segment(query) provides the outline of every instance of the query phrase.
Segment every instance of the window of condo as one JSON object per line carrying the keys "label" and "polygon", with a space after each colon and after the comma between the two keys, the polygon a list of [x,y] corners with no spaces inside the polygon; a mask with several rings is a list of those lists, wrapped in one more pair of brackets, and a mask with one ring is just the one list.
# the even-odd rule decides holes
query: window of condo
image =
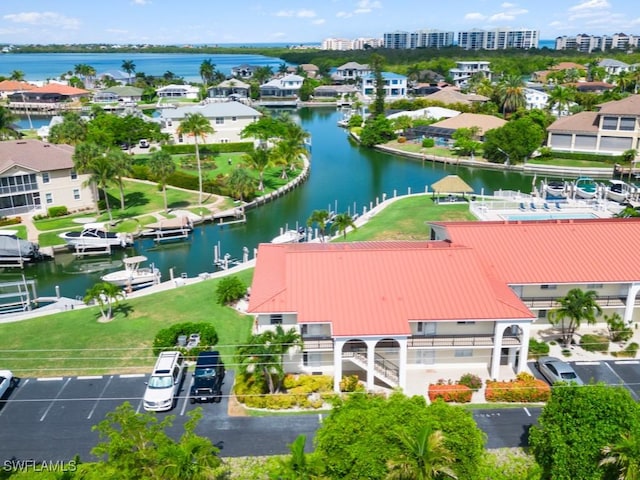
{"label": "window of condo", "polygon": [[77,178],[77,172],[75,170],[71,170],[70,175],[71,180],[76,180]]}
{"label": "window of condo", "polygon": [[543,290],[553,290],[557,289],[557,285],[551,284],[544,284],[539,287]]}
{"label": "window of condo", "polygon": [[283,319],[282,314],[271,314],[270,317],[270,324],[273,325],[280,325],[283,323]]}
{"label": "window of condo", "polygon": [[303,362],[304,366],[313,367],[322,367],[322,354],[318,352],[303,352]]}
{"label": "window of condo", "polygon": [[215,123],[219,125],[224,124],[224,118],[222,117],[216,117]]}
{"label": "window of condo", "polygon": [[80,190],[78,189],[73,189],[73,196],[74,200],[80,200]]}
{"label": "window of condo", "polygon": [[636,127],[636,119],[633,117],[624,117],[620,119],[620,130],[625,131],[634,131]]}
{"label": "window of condo", "polygon": [[48,172],[42,172],[42,180],[44,184],[49,183],[50,181],[50,176]]}
{"label": "window of condo", "polygon": [[603,288],[603,284],[599,283],[597,284],[589,284],[587,285],[587,289],[591,290],[594,289],[599,289]]}
{"label": "window of condo", "polygon": [[47,193],[46,192],[45,197],[46,204],[52,204],[53,202],[53,194],[51,193]]}
{"label": "window of condo", "polygon": [[455,356],[456,358],[465,357],[472,357],[473,355],[473,350],[471,349],[461,349],[459,350],[455,350]]}
{"label": "window of condo", "polygon": [[604,117],[602,123],[602,129],[605,130],[616,130],[617,128],[618,121],[618,117]]}

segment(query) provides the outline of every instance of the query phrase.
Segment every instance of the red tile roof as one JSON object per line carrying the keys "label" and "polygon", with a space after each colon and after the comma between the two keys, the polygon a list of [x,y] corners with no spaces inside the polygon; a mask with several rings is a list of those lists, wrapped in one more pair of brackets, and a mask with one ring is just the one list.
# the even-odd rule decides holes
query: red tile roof
{"label": "red tile roof", "polygon": [[280,313],[295,312],[299,323],[331,322],[333,336],[370,335],[410,335],[410,321],[518,319],[532,319],[533,315],[507,285],[473,249],[454,245],[447,242],[357,242],[334,244],[260,244],[249,307],[251,313]]}
{"label": "red tile roof", "polygon": [[635,250],[640,234],[640,219],[629,219],[562,220],[533,222],[466,222],[437,224],[446,228],[450,239],[454,244],[468,246],[482,256],[484,265],[491,265],[499,277],[509,284],[555,284],[640,282],[640,257]]}
{"label": "red tile roof", "polygon": [[56,93],[69,96],[75,96],[86,95],[90,93],[89,91],[65,85],[53,83],[50,83],[40,87],[35,88],[29,91],[32,93]]}
{"label": "red tile roof", "polygon": [[30,83],[12,80],[5,80],[0,82],[0,91],[5,92],[11,92],[32,90],[36,87]]}

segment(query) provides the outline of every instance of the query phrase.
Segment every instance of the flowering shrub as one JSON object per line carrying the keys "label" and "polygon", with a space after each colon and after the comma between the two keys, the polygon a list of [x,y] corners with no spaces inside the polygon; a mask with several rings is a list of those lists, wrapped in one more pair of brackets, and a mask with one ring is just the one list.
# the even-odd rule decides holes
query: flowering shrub
{"label": "flowering shrub", "polygon": [[465,385],[474,391],[479,391],[482,386],[482,379],[478,376],[470,373],[466,373],[459,378],[458,384]]}
{"label": "flowering shrub", "polygon": [[428,388],[428,396],[431,402],[432,402],[439,398],[446,402],[467,403],[471,401],[473,390],[467,386],[460,384],[446,383],[442,380],[440,380],[435,384],[430,384]]}
{"label": "flowering shrub", "polygon": [[551,392],[550,386],[546,382],[536,379],[530,374],[524,372],[519,374],[515,380],[505,381],[495,381],[487,380],[486,385],[485,397],[488,402],[545,402],[549,399]]}

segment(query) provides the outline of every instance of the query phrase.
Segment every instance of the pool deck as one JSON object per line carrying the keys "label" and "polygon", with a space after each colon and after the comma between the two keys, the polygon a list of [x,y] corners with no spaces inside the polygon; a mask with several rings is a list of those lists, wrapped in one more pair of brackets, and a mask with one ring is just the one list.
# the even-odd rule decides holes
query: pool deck
{"label": "pool deck", "polygon": [[568,199],[545,199],[518,192],[496,192],[496,195],[477,197],[476,200],[470,202],[470,210],[480,221],[525,221],[581,219],[594,218],[611,218],[622,210],[623,206],[618,203],[602,199],[596,200]]}

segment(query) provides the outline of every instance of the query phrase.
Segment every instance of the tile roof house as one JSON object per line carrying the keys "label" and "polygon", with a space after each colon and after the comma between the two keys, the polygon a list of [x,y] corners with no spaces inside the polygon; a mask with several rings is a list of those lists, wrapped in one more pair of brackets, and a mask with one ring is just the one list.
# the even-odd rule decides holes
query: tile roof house
{"label": "tile roof house", "polygon": [[478,127],[478,137],[482,140],[486,131],[504,126],[507,122],[503,119],[490,115],[470,113],[463,113],[429,125],[426,129],[427,132],[434,132],[427,135],[431,135],[446,138],[450,138],[457,129]]}
{"label": "tile roof house", "polygon": [[631,95],[623,99],[607,102],[598,106],[598,112],[581,112],[571,116],[560,118],[547,128],[548,136],[547,145],[553,150],[619,155],[627,150],[633,149],[640,150],[640,95]]}
{"label": "tile roof house", "polygon": [[161,132],[168,134],[174,143],[178,144],[182,143],[189,144],[194,143],[195,139],[190,136],[183,136],[178,133],[180,123],[187,113],[199,113],[209,120],[215,132],[211,135],[198,139],[198,143],[223,143],[248,141],[240,136],[242,130],[248,125],[258,120],[262,114],[256,110],[242,103],[234,101],[216,102],[175,108],[168,108],[162,109],[160,117],[161,123]]}
{"label": "tile roof house", "polygon": [[208,88],[207,92],[208,98],[215,99],[222,99],[226,100],[231,99],[241,100],[250,98],[250,85],[237,79],[227,79],[214,86]]}
{"label": "tile roof house", "polygon": [[11,80],[4,80],[0,82],[0,98],[8,98],[8,96],[15,93],[27,91],[37,87],[27,82]]}
{"label": "tile roof house", "polygon": [[41,105],[54,107],[58,107],[76,103],[83,97],[87,98],[91,95],[90,91],[58,83],[49,83],[40,87],[36,87],[22,92],[13,93],[8,96],[10,108],[25,108],[24,105],[37,107]]}
{"label": "tile roof house", "polygon": [[97,208],[97,197],[93,188],[85,185],[89,176],[75,173],[73,158],[74,148],[68,145],[57,145],[34,140],[0,141],[0,216],[30,213],[46,214],[48,208],[55,206],[66,206],[70,212]]}
{"label": "tile roof house", "polygon": [[427,96],[429,100],[441,102],[446,105],[457,104],[471,105],[481,103],[485,103],[489,101],[488,97],[472,93],[468,94],[461,93],[457,87],[445,87]]}
{"label": "tile roof house", "polygon": [[199,88],[195,86],[189,85],[184,85],[170,84],[157,89],[156,92],[157,96],[161,98],[174,98],[197,99],[199,94]]}
{"label": "tile roof house", "polygon": [[356,62],[348,62],[336,68],[335,72],[331,76],[334,81],[338,83],[343,83],[347,82],[351,83],[355,83],[364,77],[372,73],[372,71],[368,64],[360,64]]}
{"label": "tile roof house", "polygon": [[[407,86],[407,78],[406,76],[390,72],[382,72],[384,83],[385,101],[389,101],[406,98],[408,93]],[[373,99],[375,96],[376,85],[375,84],[375,75],[372,73],[362,76],[361,93],[365,98]]]}
{"label": "tile roof house", "polygon": [[273,79],[259,86],[261,99],[265,100],[272,99],[298,99],[300,89],[305,79],[299,75],[289,74],[282,77]]}
{"label": "tile roof house", "polygon": [[287,355],[286,368],[290,371],[333,375],[336,392],[344,372],[362,373],[370,390],[378,382],[407,390],[409,373],[455,366],[484,366],[492,378],[501,378],[501,365],[509,365],[514,373],[522,371],[526,364],[531,324],[548,324],[547,311],[558,306],[557,300],[574,287],[596,291],[598,301],[607,314],[618,313],[628,322],[640,319],[635,299],[640,289],[640,255],[621,255],[640,235],[640,218],[534,222],[476,222],[436,223],[431,226],[431,241],[354,242],[349,243],[260,244],[248,311],[256,316],[255,332],[261,332],[280,324],[286,329],[294,328],[302,335],[303,347]]}

